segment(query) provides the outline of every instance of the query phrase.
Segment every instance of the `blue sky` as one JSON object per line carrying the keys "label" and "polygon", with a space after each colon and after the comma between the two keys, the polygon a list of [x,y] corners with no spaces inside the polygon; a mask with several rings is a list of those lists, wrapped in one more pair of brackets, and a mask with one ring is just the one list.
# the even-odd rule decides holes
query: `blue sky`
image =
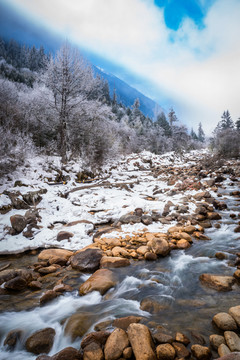
{"label": "blue sky", "polygon": [[172,105],[184,123],[195,128],[200,121],[207,132],[211,131],[220,119],[222,112],[228,108],[235,121],[240,115],[239,95],[240,91],[240,0],[50,0],[0,0],[0,4],[10,4],[22,15],[34,22],[35,26],[41,25],[63,38],[67,38],[80,47],[96,62],[102,67],[118,76],[158,102],[167,109]]}

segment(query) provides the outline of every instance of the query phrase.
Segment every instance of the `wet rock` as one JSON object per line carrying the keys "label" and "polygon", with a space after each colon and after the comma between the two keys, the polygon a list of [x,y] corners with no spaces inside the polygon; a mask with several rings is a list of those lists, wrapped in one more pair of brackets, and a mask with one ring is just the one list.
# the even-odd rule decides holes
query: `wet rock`
{"label": "wet rock", "polygon": [[128,336],[136,360],[156,360],[156,356],[154,351],[153,348],[153,342],[150,331],[149,330],[146,325],[133,323],[129,325],[128,330]]}
{"label": "wet rock", "polygon": [[78,337],[82,338],[81,337],[86,334],[86,333],[92,325],[94,321],[92,314],[88,313],[76,313],[71,316],[68,320],[65,329],[65,335],[71,336],[72,341],[73,341]]}
{"label": "wet rock", "polygon": [[84,336],[81,343],[81,348],[83,349],[91,343],[93,343],[91,342],[97,343],[102,346],[104,346],[110,334],[110,332],[102,330],[103,331],[100,331],[92,332]]}
{"label": "wet rock", "polygon": [[235,234],[236,233],[240,233],[240,225],[238,226],[234,229]]}
{"label": "wet rock", "polygon": [[170,251],[170,247],[168,241],[162,238],[155,238],[151,240],[147,243],[147,245],[152,252],[159,256],[166,256],[168,255]]}
{"label": "wet rock", "polygon": [[209,338],[211,346],[216,350],[218,349],[221,344],[226,344],[225,341],[225,340],[224,336],[213,334],[212,336],[211,334]]}
{"label": "wet rock", "polygon": [[193,339],[194,343],[201,345],[205,345],[206,343],[205,339],[204,338],[201,334],[196,331],[191,331],[191,335]]}
{"label": "wet rock", "polygon": [[57,292],[52,290],[48,290],[40,299],[40,304],[41,306],[44,305],[49,302],[53,300],[57,297],[59,296],[59,292],[58,294]]}
{"label": "wet rock", "polygon": [[218,353],[221,358],[229,354],[231,354],[231,352],[227,345],[223,344],[221,344],[218,348]]}
{"label": "wet rock", "polygon": [[18,272],[16,270],[12,269],[7,269],[0,272],[0,285],[7,281],[11,280],[12,279],[17,276],[18,276]]}
{"label": "wet rock", "polygon": [[220,360],[220,359],[223,360],[240,360],[240,353],[238,352],[231,352],[233,353],[229,353],[217,359]]}
{"label": "wet rock", "polygon": [[221,252],[217,252],[215,255],[215,256],[217,259],[222,260],[227,259],[227,255]]}
{"label": "wet rock", "polygon": [[183,239],[182,239],[178,241],[177,244],[177,248],[180,249],[186,249],[190,247],[191,246],[189,242],[187,240]]}
{"label": "wet rock", "polygon": [[71,266],[75,269],[79,270],[80,271],[92,272],[96,270],[100,267],[100,263],[102,256],[102,251],[99,249],[92,249],[88,248],[88,249],[82,251],[73,256],[70,260]]}
{"label": "wet rock", "polygon": [[48,249],[41,251],[41,252],[38,256],[38,260],[41,261],[51,261],[51,259],[61,259],[66,263],[73,254],[73,252],[68,250],[62,249]]}
{"label": "wet rock", "polygon": [[72,237],[74,236],[74,234],[70,232],[64,231],[60,231],[57,235],[57,241],[68,240]]}
{"label": "wet rock", "polygon": [[128,337],[125,331],[119,328],[116,328],[109,336],[105,345],[104,351],[105,359],[108,360],[115,360],[119,359],[122,355],[125,348],[129,347],[129,342]]}
{"label": "wet rock", "polygon": [[233,352],[237,351],[240,352],[240,339],[238,335],[234,332],[232,331],[225,331],[224,333],[224,337],[227,344],[230,350]]}
{"label": "wet rock", "polygon": [[153,299],[149,297],[150,298],[145,298],[141,301],[140,305],[140,309],[144,311],[146,311],[152,313],[158,313],[164,309],[166,309],[166,306]]}
{"label": "wet rock", "polygon": [[185,344],[183,345],[188,345],[190,342],[189,338],[185,335],[183,333],[177,332],[175,336],[175,340],[178,342]]}
{"label": "wet rock", "polygon": [[23,331],[21,330],[11,330],[7,335],[4,341],[4,346],[6,346],[9,350],[13,350],[15,347],[17,343],[21,338],[23,334]]}
{"label": "wet rock", "polygon": [[161,344],[156,347],[157,358],[159,360],[174,360],[176,353],[176,352],[173,346],[169,344]]}
{"label": "wet rock", "polygon": [[25,346],[28,352],[30,352],[36,354],[46,353],[47,354],[51,350],[54,340],[55,334],[55,330],[51,328],[45,328],[47,329],[40,330],[31,335],[26,341]]}
{"label": "wet rock", "polygon": [[17,234],[22,232],[27,224],[26,221],[26,220],[23,216],[19,215],[12,215],[10,218],[11,225],[14,230],[16,233]]}
{"label": "wet rock", "polygon": [[110,288],[115,286],[116,283],[113,272],[107,269],[99,269],[87,280],[81,285],[79,289],[79,293],[80,295],[84,295],[90,292],[95,291],[99,291],[101,295],[104,295]]}
{"label": "wet rock", "polygon": [[49,266],[40,268],[39,270],[38,268],[38,272],[43,275],[44,275],[56,272],[60,267],[61,266],[51,265]]}
{"label": "wet rock", "polygon": [[51,357],[47,355],[41,355],[37,357],[36,360],[52,360],[52,357]]}
{"label": "wet rock", "polygon": [[148,261],[153,261],[157,260],[157,255],[154,253],[150,252],[146,252],[144,256],[144,259]]}
{"label": "wet rock", "polygon": [[42,287],[42,283],[40,281],[36,280],[37,281],[33,281],[28,284],[28,287],[31,289],[36,290],[40,290]]}
{"label": "wet rock", "polygon": [[72,347],[69,347],[65,348],[51,357],[51,360],[82,360],[82,354],[76,349]]}
{"label": "wet rock", "polygon": [[4,284],[5,289],[9,290],[18,291],[24,290],[27,286],[28,285],[26,279],[20,276],[18,276],[8,281]]}
{"label": "wet rock", "polygon": [[60,284],[55,285],[53,289],[53,291],[54,291],[58,293],[69,292],[73,291],[73,288],[69,285],[62,283],[58,283]]}
{"label": "wet rock", "polygon": [[157,332],[153,334],[154,341],[158,344],[162,344],[169,343],[169,344],[173,343],[174,339],[171,335],[164,333],[159,330]]}
{"label": "wet rock", "polygon": [[184,344],[176,342],[173,342],[172,344],[176,352],[178,358],[188,358],[190,355],[190,353],[188,349],[186,348]]}
{"label": "wet rock", "polygon": [[130,265],[130,261],[128,259],[120,257],[113,257],[103,256],[101,259],[100,264],[100,268],[112,268],[125,267]]}
{"label": "wet rock", "polygon": [[141,255],[145,256],[146,253],[150,251],[149,250],[148,246],[143,246],[145,245],[141,246],[137,249],[137,253]]}
{"label": "wet rock", "polygon": [[234,319],[239,327],[240,327],[240,305],[238,306],[232,307],[229,309],[229,313]]}
{"label": "wet rock", "polygon": [[128,215],[124,215],[118,220],[123,224],[136,223],[140,223],[141,221],[141,217],[136,215],[132,215],[126,214]]}
{"label": "wet rock", "polygon": [[142,317],[132,316],[126,316],[128,317],[124,317],[116,319],[113,321],[112,326],[115,327],[120,328],[126,331],[129,325],[133,323],[138,323],[143,319]]}
{"label": "wet rock", "polygon": [[218,220],[222,219],[221,215],[215,212],[208,212],[207,215],[208,219],[211,220]]}
{"label": "wet rock", "polygon": [[97,343],[92,342],[91,344],[87,345],[84,349],[83,360],[104,360],[104,357],[103,352],[101,346]]}
{"label": "wet rock", "polygon": [[228,291],[232,290],[232,287],[236,280],[231,276],[223,276],[208,274],[202,274],[200,277],[200,282],[201,280],[202,284],[206,286],[214,289],[218,291]]}
{"label": "wet rock", "polygon": [[208,360],[210,359],[212,355],[211,352],[208,347],[202,346],[203,345],[194,344],[196,345],[192,345],[191,350],[192,354],[196,359],[201,360]]}
{"label": "wet rock", "polygon": [[222,312],[217,314],[213,317],[213,321],[218,328],[222,330],[235,330],[237,329],[237,325],[233,317],[227,313]]}
{"label": "wet rock", "polygon": [[233,275],[237,280],[238,281],[240,281],[240,269],[239,269],[235,271]]}

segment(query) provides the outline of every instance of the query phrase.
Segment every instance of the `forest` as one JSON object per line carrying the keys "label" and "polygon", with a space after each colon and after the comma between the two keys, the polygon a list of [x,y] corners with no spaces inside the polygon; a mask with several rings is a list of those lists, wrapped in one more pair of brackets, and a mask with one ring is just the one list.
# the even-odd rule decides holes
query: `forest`
{"label": "forest", "polygon": [[[1,38],[0,43],[0,134],[2,139],[0,147],[1,160],[0,167],[1,175],[8,173],[24,160],[27,153],[59,154],[64,164],[71,158],[81,157],[86,165],[92,169],[100,168],[107,160],[123,154],[137,153],[147,150],[156,154],[160,154],[170,151],[182,152],[203,147],[207,144],[204,132],[200,122],[197,133],[192,129],[190,133],[186,127],[179,120],[173,108],[167,113],[161,112],[152,119],[144,115],[139,109],[140,105],[138,98],[131,107],[126,107],[118,100],[117,91],[111,98],[107,81],[95,74],[90,64],[80,55],[79,51],[66,42],[54,56],[45,52],[44,48],[29,47],[19,44],[13,40],[6,42]],[[223,115],[210,140],[210,148],[222,156],[239,156],[239,140],[240,118],[234,123],[228,111],[224,111]]]}

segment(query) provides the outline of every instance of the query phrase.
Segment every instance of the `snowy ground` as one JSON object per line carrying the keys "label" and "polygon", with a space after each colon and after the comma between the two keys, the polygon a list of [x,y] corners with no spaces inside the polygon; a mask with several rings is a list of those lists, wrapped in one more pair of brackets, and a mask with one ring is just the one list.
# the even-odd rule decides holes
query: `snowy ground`
{"label": "snowy ground", "polygon": [[[0,215],[0,254],[12,252],[17,252],[29,249],[54,246],[68,249],[77,250],[92,243],[92,232],[95,224],[102,224],[115,221],[136,208],[142,208],[145,213],[151,215],[152,211],[161,212],[169,199],[175,204],[180,204],[183,196],[196,193],[196,190],[189,191],[169,197],[168,193],[174,186],[167,185],[167,180],[170,175],[165,172],[156,177],[150,169],[151,166],[160,169],[164,166],[184,167],[194,164],[204,153],[195,151],[183,156],[178,156],[173,153],[164,154],[160,156],[145,152],[128,156],[106,166],[102,177],[90,184],[96,187],[86,189],[86,183],[76,183],[76,173],[81,170],[81,164],[70,162],[65,168],[64,175],[70,176],[70,180],[66,184],[50,185],[57,174],[56,170],[61,168],[60,159],[56,157],[34,157],[28,160],[24,167],[13,173],[6,179],[2,179],[0,186],[0,207],[11,203],[8,196],[3,194],[4,190],[12,192],[18,191],[22,194],[40,189],[46,189],[47,193],[42,195],[43,199],[37,206],[41,217],[40,228],[35,231],[33,238],[25,238],[22,233],[12,236],[6,230],[6,226],[10,226],[10,216],[17,214],[24,215],[26,211],[13,209],[5,215]],[[122,225],[121,236],[145,229],[152,232],[166,231],[170,225],[162,225],[159,221],[147,226],[141,223],[132,225]],[[57,241],[57,233],[63,230],[72,232],[74,236],[69,240]],[[70,227],[66,227],[61,223],[68,223],[78,220],[84,220],[91,223],[80,223]],[[67,198],[61,196],[75,187],[84,188],[74,192],[70,193]],[[106,187],[98,186],[105,180],[114,185]],[[15,180],[20,180],[25,186],[14,186]],[[114,187],[115,183],[128,183],[122,187]],[[190,212],[195,209],[194,204],[190,203]],[[154,194],[162,189],[162,193]],[[111,233],[112,237],[118,233]],[[148,198],[154,197],[154,200]]]}

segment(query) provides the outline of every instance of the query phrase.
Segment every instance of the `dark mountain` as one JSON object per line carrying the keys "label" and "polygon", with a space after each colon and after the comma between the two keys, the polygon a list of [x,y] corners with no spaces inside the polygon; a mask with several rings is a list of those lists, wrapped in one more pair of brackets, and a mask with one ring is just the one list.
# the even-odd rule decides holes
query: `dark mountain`
{"label": "dark mountain", "polygon": [[111,96],[112,98],[114,90],[117,96],[117,101],[123,103],[127,107],[131,107],[137,97],[140,101],[140,110],[147,116],[153,118],[156,107],[158,111],[164,111],[156,102],[146,96],[117,77],[111,74],[107,73],[95,66],[94,67],[95,73],[100,75],[100,76],[108,81]]}

